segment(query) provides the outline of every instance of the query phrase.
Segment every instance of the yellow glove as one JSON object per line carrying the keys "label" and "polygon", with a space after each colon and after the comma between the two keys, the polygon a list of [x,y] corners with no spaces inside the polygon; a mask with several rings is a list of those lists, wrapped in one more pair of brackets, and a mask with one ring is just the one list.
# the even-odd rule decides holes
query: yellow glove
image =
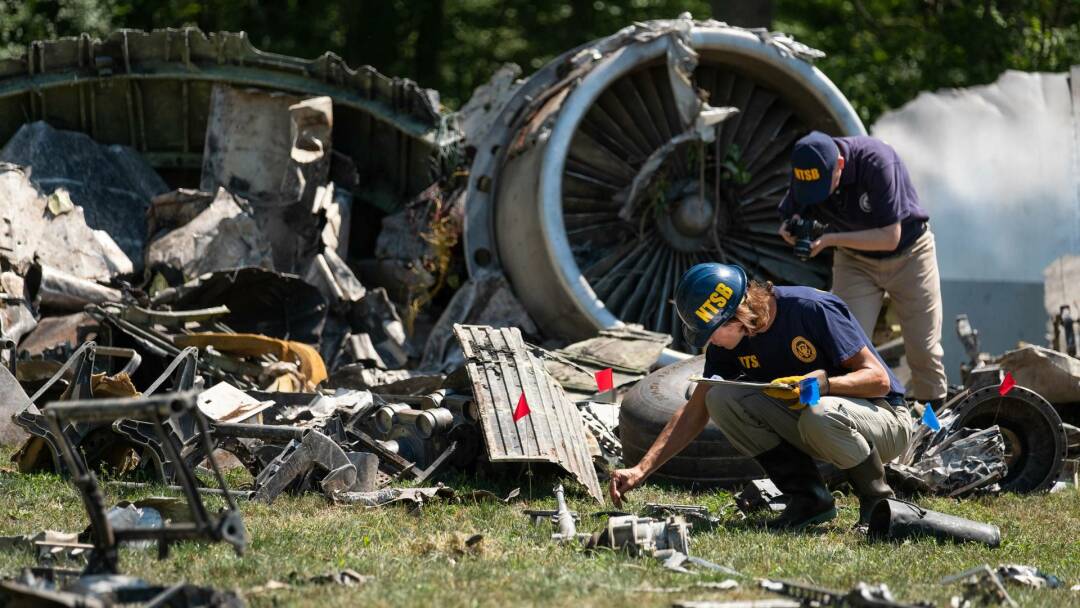
{"label": "yellow glove", "polygon": [[799,396],[799,392],[798,383],[806,376],[791,376],[778,378],[771,381],[771,384],[782,385],[793,385],[793,388],[764,389],[766,395],[774,398],[788,400],[797,400]]}

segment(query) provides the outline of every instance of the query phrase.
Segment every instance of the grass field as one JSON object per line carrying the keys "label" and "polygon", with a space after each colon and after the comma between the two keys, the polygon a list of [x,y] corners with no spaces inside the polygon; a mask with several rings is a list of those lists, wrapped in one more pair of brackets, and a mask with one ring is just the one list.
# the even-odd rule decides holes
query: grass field
{"label": "grass field", "polygon": [[[697,492],[650,486],[631,494],[630,510],[647,502],[698,503],[724,515],[725,526],[692,534],[693,554],[737,569],[747,577],[735,591],[710,591],[694,585],[727,578],[717,573],[689,575],[670,572],[655,563],[608,552],[593,555],[548,541],[552,526],[530,526],[523,508],[554,508],[549,479],[533,478],[531,499],[528,479],[491,485],[481,478],[457,477],[443,480],[457,489],[490,489],[501,495],[520,484],[522,497],[509,505],[498,503],[427,504],[419,514],[398,506],[375,510],[329,504],[320,496],[283,497],[270,506],[240,503],[251,541],[245,556],[237,557],[227,546],[186,543],[175,547],[169,560],[156,561],[156,549],[122,551],[121,571],[159,583],[183,580],[240,591],[250,606],[628,606],[665,606],[682,599],[745,599],[768,596],[755,588],[754,577],[778,577],[846,589],[858,581],[888,584],[900,601],[931,600],[944,607],[959,588],[937,584],[941,577],[981,564],[1017,563],[1034,565],[1065,580],[1065,590],[1009,589],[1021,606],[1080,606],[1080,593],[1067,590],[1080,581],[1080,496],[1076,489],[1051,495],[985,497],[961,502],[939,499],[922,501],[926,507],[1000,525],[1004,539],[1001,547],[939,545],[929,540],[899,544],[869,542],[849,529],[856,517],[856,501],[844,496],[838,520],[807,534],[770,534],[753,527],[758,518],[741,521],[727,492]],[[80,531],[88,524],[78,494],[70,484],[53,475],[17,475],[3,452],[0,468],[0,535],[34,533],[44,529]],[[256,589],[271,580],[287,582],[347,568],[372,577],[360,587],[302,584],[268,592]],[[579,531],[595,531],[605,520],[587,515],[602,508],[576,488],[567,492],[571,507],[584,515]],[[30,553],[0,552],[0,575],[9,577],[33,562]],[[121,492],[106,491],[107,500],[135,499],[169,492],[144,490]],[[464,547],[463,537],[482,533],[483,541],[473,550]],[[212,510],[222,505],[219,499],[207,499]]]}

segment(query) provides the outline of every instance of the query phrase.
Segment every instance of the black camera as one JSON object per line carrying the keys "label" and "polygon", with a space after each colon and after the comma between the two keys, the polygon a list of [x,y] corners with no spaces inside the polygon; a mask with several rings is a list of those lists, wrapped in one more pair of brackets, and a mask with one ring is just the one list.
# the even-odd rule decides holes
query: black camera
{"label": "black camera", "polygon": [[787,221],[787,231],[795,238],[794,253],[799,259],[804,261],[809,259],[813,242],[822,236],[825,230],[825,225],[811,219],[803,218],[792,218]]}

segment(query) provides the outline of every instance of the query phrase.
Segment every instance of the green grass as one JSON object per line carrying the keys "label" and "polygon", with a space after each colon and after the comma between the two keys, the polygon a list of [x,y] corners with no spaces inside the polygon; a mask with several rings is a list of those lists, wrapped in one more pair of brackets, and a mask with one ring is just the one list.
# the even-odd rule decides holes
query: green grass
{"label": "green grass", "polygon": [[[573,547],[551,544],[549,525],[533,527],[521,512],[523,508],[554,508],[547,479],[534,479],[530,499],[528,482],[490,484],[479,478],[461,477],[446,480],[457,489],[484,488],[504,495],[507,489],[521,484],[523,497],[510,505],[498,503],[428,504],[419,515],[401,507],[378,509],[330,505],[320,496],[283,497],[270,506],[243,502],[241,507],[251,541],[245,556],[237,557],[227,546],[186,543],[174,547],[169,560],[156,561],[156,549],[122,551],[121,571],[158,583],[182,580],[241,591],[251,606],[503,606],[507,605],[668,606],[675,600],[698,599],[728,600],[767,597],[748,579],[738,590],[723,592],[694,589],[695,583],[722,580],[722,574],[705,573],[694,576],[669,572],[650,560],[639,560],[608,552],[590,556]],[[1070,585],[1080,582],[1080,494],[1075,490],[1051,495],[986,497],[960,502],[942,499],[922,501],[926,507],[1000,525],[1004,539],[1002,547],[940,545],[928,540],[898,544],[870,543],[850,529],[857,515],[853,498],[840,498],[841,514],[836,521],[809,534],[768,534],[739,519],[726,492],[697,492],[649,486],[631,494],[630,509],[648,502],[699,503],[724,514],[725,526],[691,535],[694,555],[735,568],[749,577],[779,577],[845,589],[859,581],[888,584],[899,600],[932,600],[942,607],[960,587],[938,585],[939,578],[980,564],[1021,563],[1058,575]],[[45,529],[82,531],[88,520],[73,486],[53,475],[17,475],[6,463],[0,473],[0,535],[32,533]],[[256,593],[250,591],[272,579],[285,582],[349,567],[373,578],[361,587],[299,584],[289,589]],[[1008,589],[1022,606],[1080,605],[1080,591]],[[580,531],[595,531],[604,521],[587,515],[602,508],[574,489],[567,498],[583,517]],[[33,563],[30,553],[0,552],[0,576],[8,576]],[[169,493],[149,490],[119,492],[106,489],[109,502]],[[465,549],[461,539],[476,532],[484,536],[476,553]],[[683,588],[681,593],[660,593],[654,588]],[[222,505],[219,499],[207,499],[212,510]]]}

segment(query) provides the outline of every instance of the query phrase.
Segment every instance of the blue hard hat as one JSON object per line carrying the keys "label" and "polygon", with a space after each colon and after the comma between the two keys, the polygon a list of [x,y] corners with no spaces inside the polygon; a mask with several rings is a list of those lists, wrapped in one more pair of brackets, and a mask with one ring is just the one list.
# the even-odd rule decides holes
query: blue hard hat
{"label": "blue hard hat", "polygon": [[745,271],[740,266],[715,263],[702,263],[689,268],[681,278],[675,293],[675,301],[676,309],[684,325],[684,337],[694,348],[699,349],[704,346],[715,329],[733,317],[746,292],[748,282]]}

